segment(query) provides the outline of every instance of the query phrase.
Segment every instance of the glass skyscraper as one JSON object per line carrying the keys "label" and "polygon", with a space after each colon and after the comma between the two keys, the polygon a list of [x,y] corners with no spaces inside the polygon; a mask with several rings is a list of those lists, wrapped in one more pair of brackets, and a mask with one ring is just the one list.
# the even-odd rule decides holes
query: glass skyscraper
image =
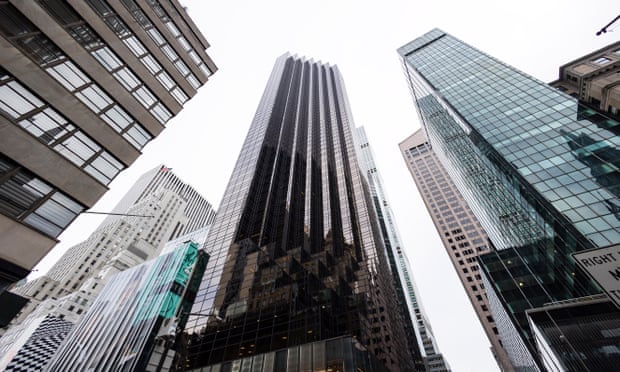
{"label": "glass skyscraper", "polygon": [[[433,149],[480,221],[497,251],[480,257],[487,294],[505,349],[517,370],[538,370],[541,365],[525,311],[548,304],[596,294],[601,291],[576,266],[569,254],[585,249],[620,243],[620,190],[619,123],[581,106],[577,100],[470,46],[437,28],[399,49],[420,118]],[[566,358],[581,358],[575,353]]]}
{"label": "glass skyscraper", "polygon": [[367,184],[359,168],[351,127],[353,123],[342,79],[338,67],[286,54],[277,60],[234,169],[206,244],[214,270],[207,270],[186,327],[189,339],[188,366],[190,370],[215,371],[345,371],[361,369],[367,371],[415,371],[404,332],[386,252]]}
{"label": "glass skyscraper", "polygon": [[403,327],[407,336],[411,354],[414,358],[414,363],[423,363],[427,372],[446,372],[450,370],[448,363],[440,352],[434,337],[430,323],[424,312],[418,291],[415,284],[412,271],[404,248],[401,243],[398,231],[387,195],[383,187],[383,181],[375,162],[373,152],[364,128],[360,127],[356,129],[356,133],[361,169],[365,173],[383,237],[387,255],[396,289],[397,297],[402,315],[405,320]]}

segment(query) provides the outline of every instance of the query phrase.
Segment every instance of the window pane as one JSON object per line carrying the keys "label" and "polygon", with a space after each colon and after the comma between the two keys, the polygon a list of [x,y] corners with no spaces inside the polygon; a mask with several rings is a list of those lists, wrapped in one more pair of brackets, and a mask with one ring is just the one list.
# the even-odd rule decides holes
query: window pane
{"label": "window pane", "polygon": [[100,49],[96,50],[91,53],[109,72],[123,65],[122,63],[112,51],[107,47],[105,47]]}
{"label": "window pane", "polygon": [[148,30],[147,31],[147,32],[155,42],[158,46],[160,46],[164,44],[166,44],[166,42],[163,37],[156,29],[152,28]]}
{"label": "window pane", "polygon": [[171,95],[181,104],[185,103],[188,99],[188,96],[183,92],[181,90],[178,86],[171,91]]}
{"label": "window pane", "polygon": [[198,89],[201,86],[199,80],[198,82],[197,78],[192,74],[186,77],[187,80],[194,89]]}
{"label": "window pane", "polygon": [[112,100],[102,91],[96,85],[92,85],[76,93],[77,97],[96,113],[98,113],[112,103]]}
{"label": "window pane", "polygon": [[61,227],[60,227],[41,217],[33,213],[27,216],[24,220],[24,222],[42,232],[48,235],[53,237],[57,237],[60,233],[62,231]]}
{"label": "window pane", "polygon": [[172,116],[172,114],[160,103],[156,105],[150,110],[153,115],[163,124],[167,122]]}
{"label": "window pane", "polygon": [[65,208],[54,200],[49,199],[40,206],[35,212],[38,215],[44,218],[49,221],[53,221],[54,224],[61,226],[67,226],[75,216],[76,214],[69,210]]}
{"label": "window pane", "polygon": [[72,211],[76,214],[81,213],[84,209],[84,207],[83,207],[75,201],[67,196],[59,192],[57,192],[52,195],[51,199],[57,202],[62,205],[66,208]]}
{"label": "window pane", "polygon": [[60,137],[67,133],[67,127],[73,130],[73,126],[69,125],[60,117],[54,113],[51,109],[48,108],[43,111],[25,120],[20,121],[19,124],[21,126],[45,144],[50,144]]}
{"label": "window pane", "polygon": [[155,74],[162,70],[162,68],[160,64],[149,54],[148,54],[141,58],[142,62],[145,66],[151,73]]}
{"label": "window pane", "polygon": [[133,93],[134,97],[146,108],[148,108],[153,105],[156,101],[155,97],[143,86],[139,88],[134,92]]}
{"label": "window pane", "polygon": [[123,39],[123,41],[127,46],[136,56],[140,56],[146,53],[146,51],[143,46],[141,42],[138,41],[134,36],[130,36],[129,38]]}
{"label": "window pane", "polygon": [[175,86],[175,82],[172,79],[168,73],[163,71],[163,72],[158,75],[157,74],[157,78],[164,87],[168,90],[169,90]]}
{"label": "window pane", "polygon": [[114,73],[114,77],[129,91],[133,90],[136,87],[141,83],[138,79],[128,68],[125,67],[120,70]]}
{"label": "window pane", "polygon": [[14,81],[13,80],[0,88],[0,108],[8,114],[12,118],[16,118],[34,109],[43,105],[43,103],[24,89],[20,84]]}
{"label": "window pane", "polygon": [[121,108],[117,105],[114,105],[104,113],[101,117],[109,124],[118,131],[123,129],[130,125],[133,121],[129,115]]}
{"label": "window pane", "polygon": [[46,70],[47,72],[67,89],[70,91],[73,91],[91,82],[91,80],[85,75],[71,62],[65,62],[61,64],[47,69]]}

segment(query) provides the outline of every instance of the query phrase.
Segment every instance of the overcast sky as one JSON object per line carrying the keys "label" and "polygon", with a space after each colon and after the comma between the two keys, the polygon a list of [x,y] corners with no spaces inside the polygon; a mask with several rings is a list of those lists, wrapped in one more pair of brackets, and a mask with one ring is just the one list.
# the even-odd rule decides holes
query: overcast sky
{"label": "overcast sky", "polygon": [[[400,46],[436,27],[545,82],[554,80],[561,65],[620,39],[620,28],[598,37],[594,33],[620,13],[618,0],[591,1],[561,0],[525,1],[397,1],[393,0],[233,1],[181,0],[211,45],[208,52],[220,69],[176,118],[170,121],[167,129],[144,149],[144,154],[112,183],[109,191],[92,210],[108,212],[142,173],[163,163],[198,190],[217,207],[220,200],[276,58],[287,51],[338,65],[344,78],[356,126],[365,126],[408,255],[411,261],[423,304],[429,317],[440,348],[455,371],[498,371],[486,338],[424,207],[399,151],[397,144],[420,127],[396,51]],[[103,219],[98,215],[82,215],[60,237],[61,243],[41,264],[38,273],[43,273],[68,247],[85,239]]]}

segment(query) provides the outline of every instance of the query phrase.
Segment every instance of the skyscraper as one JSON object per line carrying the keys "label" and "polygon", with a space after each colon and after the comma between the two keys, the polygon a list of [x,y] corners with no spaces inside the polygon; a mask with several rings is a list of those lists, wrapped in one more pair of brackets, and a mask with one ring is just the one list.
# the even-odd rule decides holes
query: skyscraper
{"label": "skyscraper", "polygon": [[420,128],[399,145],[404,158],[446,250],[491,344],[492,352],[503,371],[510,371],[514,370],[500,342],[499,333],[494,321],[482,280],[477,257],[490,251],[486,233],[438,159]]}
{"label": "skyscraper", "polygon": [[126,0],[110,2],[103,0],[73,1],[50,0],[28,1],[11,0],[0,2],[0,117],[3,140],[0,145],[0,293],[8,285],[26,276],[30,270],[56,243],[56,238],[78,214],[94,205],[117,174],[134,162],[146,144],[160,133],[168,122],[209,78],[216,68],[205,50],[209,45],[177,0],[145,1]]}
{"label": "skyscraper", "polygon": [[[24,332],[33,331],[30,325],[35,324],[37,319],[50,315],[75,323],[91,305],[110,277],[117,273],[142,263],[147,260],[158,256],[165,244],[170,240],[184,236],[185,227],[192,226],[198,229],[209,226],[214,220],[215,212],[208,201],[192,187],[184,182],[167,167],[162,165],[157,167],[141,176],[115,208],[120,215],[106,221],[84,241],[70,248],[47,273],[14,289],[19,294],[30,299],[30,303],[23,309],[19,317],[0,340],[0,354],[22,347],[13,340],[22,337]],[[44,313],[34,311],[40,305],[48,310]],[[9,360],[0,358],[0,367]]]}
{"label": "skyscraper", "polygon": [[358,165],[351,127],[353,123],[342,79],[338,67],[286,54],[277,60],[236,164],[206,245],[207,252],[223,252],[210,258],[217,268],[206,272],[186,329],[189,334],[189,369],[193,370],[208,366],[258,371],[317,370],[341,370],[345,367],[372,370],[410,371],[414,369],[403,328],[389,265],[368,187]]}
{"label": "skyscraper", "polygon": [[368,181],[369,188],[378,218],[395,287],[399,306],[404,320],[403,325],[410,350],[410,354],[414,356],[414,362],[419,363],[423,360],[424,366],[415,366],[419,369],[424,369],[428,372],[444,372],[449,371],[449,366],[440,352],[434,337],[430,323],[423,310],[422,302],[417,291],[408,259],[402,246],[389,201],[383,187],[383,182],[374,160],[373,152],[363,127],[358,127],[356,131],[356,135],[360,158],[360,166]]}
{"label": "skyscraper", "polygon": [[[483,281],[501,339],[512,363],[519,370],[538,370],[543,368],[542,355],[538,353],[525,311],[546,305],[601,293],[599,289],[576,265],[570,254],[585,249],[620,243],[620,219],[617,214],[619,198],[618,122],[580,106],[577,100],[470,46],[437,28],[399,48],[422,124],[434,151],[480,221],[496,250],[479,257]],[[572,350],[561,356],[566,364],[590,362],[578,349],[582,347],[617,348],[618,337],[611,332],[607,338],[598,328],[597,345],[575,343]],[[612,367],[617,354],[599,353],[596,361],[601,363],[594,369]],[[575,325],[587,315],[569,311],[568,316]],[[617,317],[605,317],[606,326],[620,326]]]}
{"label": "skyscraper", "polygon": [[75,326],[50,363],[49,371],[143,371],[170,370],[172,359],[169,355],[170,344],[162,341],[163,335],[173,338],[175,333],[168,335],[168,326],[177,314],[189,309],[207,263],[208,256],[196,242],[189,241],[177,245],[176,249],[152,260],[116,274],[110,279],[81,321]]}
{"label": "skyscraper", "polygon": [[618,64],[620,60],[620,40],[572,61],[560,67],[558,79],[549,84],[576,98],[585,105],[597,111],[605,113],[616,120],[620,119],[620,90],[618,86],[620,82],[620,76],[618,72]]}

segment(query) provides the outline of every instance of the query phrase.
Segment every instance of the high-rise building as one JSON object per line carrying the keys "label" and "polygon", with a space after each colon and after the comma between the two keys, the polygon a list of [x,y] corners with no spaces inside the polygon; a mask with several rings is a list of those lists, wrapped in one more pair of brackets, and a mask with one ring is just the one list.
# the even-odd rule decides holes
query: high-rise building
{"label": "high-rise building", "polygon": [[188,241],[179,245],[172,251],[147,262],[113,275],[86,314],[72,330],[49,364],[48,371],[144,371],[171,370],[173,358],[170,352],[177,334],[174,320],[182,313],[189,311],[207,263],[208,256],[196,242]]}
{"label": "high-rise building", "polygon": [[491,344],[491,350],[498,363],[503,371],[510,371],[514,370],[501,344],[499,333],[494,321],[484,287],[477,258],[482,254],[488,253],[490,249],[487,236],[474,214],[450,177],[435,155],[421,128],[398,145],[400,149],[417,187],[451,261],[455,268],[458,276]]}
{"label": "high-rise building", "polygon": [[[124,198],[115,209],[120,215],[103,224],[84,241],[70,248],[46,274],[15,288],[14,292],[31,300],[0,340],[0,354],[18,348],[16,339],[26,340],[22,334],[35,331],[31,326],[48,314],[75,323],[89,308],[111,276],[158,256],[166,243],[170,240],[181,239],[186,226],[193,226],[198,229],[196,233],[206,234],[205,230],[214,220],[215,212],[208,201],[192,187],[184,182],[167,167],[162,165],[144,174],[132,187],[127,194],[130,198]],[[34,309],[42,306],[47,309],[44,314]]]}
{"label": "high-rise building", "polygon": [[[486,231],[495,250],[479,257],[483,282],[502,342],[510,360],[517,370],[539,370],[549,367],[543,354],[537,350],[534,335],[528,321],[527,311],[597,294],[601,291],[575,264],[570,253],[620,243],[620,175],[618,122],[579,104],[576,99],[476,49],[440,30],[435,29],[399,49],[420,118],[433,150]],[[567,311],[562,322],[577,325],[595,321],[600,326],[581,333],[584,338],[558,356],[569,370],[602,370],[615,368],[618,337],[614,330],[620,326],[618,309],[604,314]],[[586,357],[586,351],[597,356],[593,358]]]}
{"label": "high-rise building", "polygon": [[410,350],[410,354],[414,356],[414,362],[421,365],[416,365],[417,369],[429,372],[445,372],[450,370],[448,364],[438,348],[429,322],[424,312],[421,300],[416,288],[409,262],[401,242],[389,201],[383,187],[383,182],[375,162],[373,152],[363,126],[355,129],[359,155],[359,162],[362,171],[366,176],[372,198],[377,214],[396,291],[398,302],[404,321],[403,325]]}
{"label": "high-rise building", "polygon": [[277,60],[227,187],[206,245],[207,252],[222,252],[211,257],[217,268],[206,272],[187,324],[188,344],[188,370],[250,370],[254,371],[341,370],[349,369],[404,371],[415,370],[403,328],[389,263],[367,183],[359,168],[351,127],[353,122],[341,76],[336,66],[285,54]]}
{"label": "high-rise building", "polygon": [[611,116],[616,120],[620,120],[620,77],[618,73],[620,65],[620,40],[605,47],[581,57],[560,67],[558,80],[551,82],[551,85],[576,98],[585,105]]}
{"label": "high-rise building", "polygon": [[216,68],[205,50],[209,45],[177,0],[119,1],[94,0],[80,1],[47,0],[27,1],[0,1],[0,122],[4,139],[0,146],[0,293],[12,283],[24,277],[57,242],[56,238],[78,214],[94,205],[117,174],[134,162],[146,144],[160,133],[168,122],[207,80]]}

